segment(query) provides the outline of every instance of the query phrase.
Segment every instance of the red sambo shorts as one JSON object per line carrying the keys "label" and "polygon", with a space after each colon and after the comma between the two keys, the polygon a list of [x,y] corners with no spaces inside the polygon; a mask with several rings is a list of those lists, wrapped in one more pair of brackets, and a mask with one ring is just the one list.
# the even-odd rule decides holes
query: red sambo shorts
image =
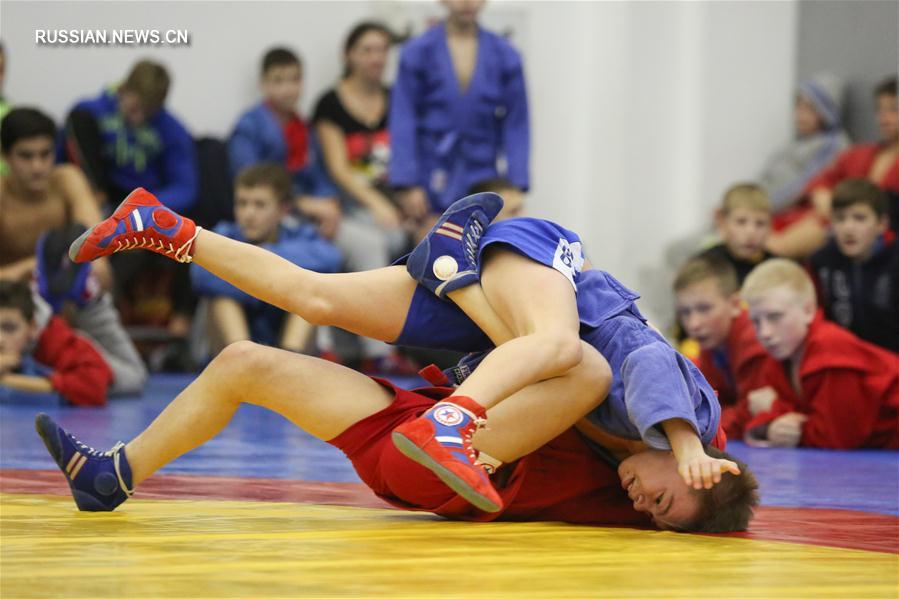
{"label": "red sambo shorts", "polygon": [[424,388],[410,391],[399,388],[384,380],[373,379],[395,394],[390,406],[358,422],[329,442],[347,455],[361,479],[378,496],[389,503],[405,510],[428,511],[453,519],[484,521],[497,520],[544,520],[599,524],[648,524],[647,517],[634,511],[621,486],[615,469],[600,459],[584,442],[574,428],[569,430],[531,454],[502,468],[493,478],[504,504],[502,512],[489,513],[478,510],[452,491],[430,471],[401,454],[392,443],[391,432],[401,424],[417,417],[453,391],[449,388]]}

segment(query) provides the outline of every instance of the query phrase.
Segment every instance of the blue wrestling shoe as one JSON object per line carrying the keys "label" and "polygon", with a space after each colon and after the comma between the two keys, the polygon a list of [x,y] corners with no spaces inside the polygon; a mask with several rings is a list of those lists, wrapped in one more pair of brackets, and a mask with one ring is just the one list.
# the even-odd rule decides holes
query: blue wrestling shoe
{"label": "blue wrestling shoe", "polygon": [[503,208],[503,200],[498,194],[488,192],[471,195],[456,201],[443,214],[428,234],[408,256],[407,271],[418,282],[443,299],[448,292],[479,282],[480,266],[478,260],[479,242],[488,225]]}
{"label": "blue wrestling shoe", "polygon": [[77,507],[82,511],[112,511],[133,494],[131,470],[125,455],[123,443],[118,443],[109,452],[99,452],[83,444],[57,424],[47,414],[41,413],[36,416],[35,427],[52,457],[67,479]]}

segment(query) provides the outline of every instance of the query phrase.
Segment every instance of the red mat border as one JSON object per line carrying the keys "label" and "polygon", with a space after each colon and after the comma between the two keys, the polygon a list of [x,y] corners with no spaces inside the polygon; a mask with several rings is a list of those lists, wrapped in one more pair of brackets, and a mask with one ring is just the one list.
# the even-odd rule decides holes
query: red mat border
{"label": "red mat border", "polygon": [[[770,541],[782,541],[803,544],[899,554],[899,516],[847,510],[777,507],[761,507],[747,532],[720,536]],[[139,497],[153,499],[206,499],[308,503],[374,508],[390,508],[361,483],[339,483],[260,478],[177,475],[158,475],[144,482],[139,489]],[[69,489],[57,470],[0,469],[0,492],[17,494],[69,495]]]}

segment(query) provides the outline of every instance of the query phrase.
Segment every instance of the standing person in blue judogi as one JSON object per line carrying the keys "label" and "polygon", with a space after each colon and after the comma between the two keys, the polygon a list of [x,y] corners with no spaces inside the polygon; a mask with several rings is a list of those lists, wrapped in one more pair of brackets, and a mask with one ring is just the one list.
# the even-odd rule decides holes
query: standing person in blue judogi
{"label": "standing person in blue judogi", "polygon": [[397,78],[392,91],[389,122],[392,150],[389,171],[389,182],[400,189],[398,199],[405,216],[420,227],[419,237],[453,201],[465,195],[480,182],[505,176],[520,192],[529,188],[529,130],[527,101],[521,56],[504,38],[479,26],[477,18],[485,0],[442,0],[449,12],[446,19],[405,44],[401,53]]}

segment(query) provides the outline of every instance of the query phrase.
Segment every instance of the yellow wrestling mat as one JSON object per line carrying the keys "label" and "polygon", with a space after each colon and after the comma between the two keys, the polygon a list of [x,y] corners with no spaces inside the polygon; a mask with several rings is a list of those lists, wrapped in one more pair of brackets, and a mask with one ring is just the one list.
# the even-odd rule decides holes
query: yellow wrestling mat
{"label": "yellow wrestling mat", "polygon": [[119,512],[96,514],[78,512],[68,496],[0,494],[0,595],[4,599],[31,597],[296,597],[300,596],[479,597],[526,596],[545,597],[840,597],[898,597],[899,555],[768,541],[542,523],[504,523],[482,524],[447,522],[428,515],[391,510],[265,502],[148,500],[130,502]]}

